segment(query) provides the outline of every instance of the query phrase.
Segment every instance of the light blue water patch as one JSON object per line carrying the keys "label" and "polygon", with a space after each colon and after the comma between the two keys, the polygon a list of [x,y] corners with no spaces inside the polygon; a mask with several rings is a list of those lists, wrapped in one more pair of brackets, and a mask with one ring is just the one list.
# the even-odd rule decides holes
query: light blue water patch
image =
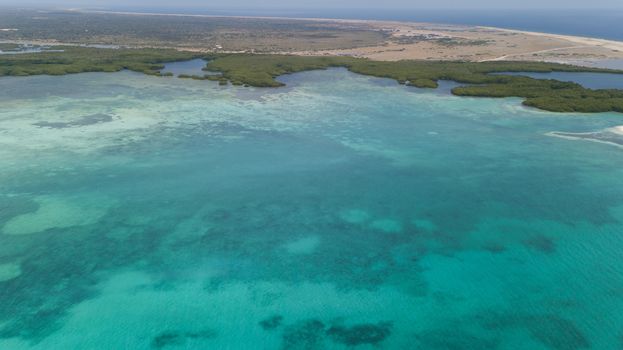
{"label": "light blue water patch", "polygon": [[623,59],[610,59],[608,60],[600,60],[592,61],[590,65],[597,67],[603,68],[614,69],[623,69]]}
{"label": "light blue water patch", "polygon": [[578,83],[584,87],[592,89],[623,89],[623,74],[596,73],[578,72],[549,72],[545,73],[535,72],[506,72],[502,73],[494,73],[494,75],[502,75],[525,76],[537,79],[552,79],[562,81]]}
{"label": "light blue water patch", "polygon": [[207,61],[200,59],[194,59],[192,60],[166,63],[164,69],[161,70],[161,73],[171,73],[177,76],[182,74],[189,75],[193,75],[202,76],[208,73],[202,70],[202,69],[206,67]]}
{"label": "light blue water patch", "polygon": [[620,349],[623,330],[623,162],[623,150],[605,144],[546,136],[551,131],[582,132],[608,129],[621,124],[621,114],[554,114],[521,107],[519,99],[463,98],[333,69],[286,76],[287,88],[265,89],[218,86],[216,82],[156,77],[129,72],[0,78],[0,248],[0,349],[9,349],[434,349]]}
{"label": "light blue water patch", "polygon": [[[314,82],[322,83],[325,79],[325,75],[307,75],[305,80],[300,79],[300,74],[305,74],[309,72],[303,72],[305,73],[292,74],[288,74],[277,77],[276,80],[286,85],[284,89],[291,89],[305,83]],[[465,86],[469,84],[459,83],[447,80],[437,80],[438,87],[434,89],[424,88],[418,88],[410,86],[406,87],[414,93],[450,95],[453,88],[460,86]],[[368,82],[377,86],[392,87],[396,87],[400,85],[395,79],[382,79],[371,77],[367,77]],[[335,72],[340,75],[345,74],[348,70],[342,67],[325,69],[329,72]]]}

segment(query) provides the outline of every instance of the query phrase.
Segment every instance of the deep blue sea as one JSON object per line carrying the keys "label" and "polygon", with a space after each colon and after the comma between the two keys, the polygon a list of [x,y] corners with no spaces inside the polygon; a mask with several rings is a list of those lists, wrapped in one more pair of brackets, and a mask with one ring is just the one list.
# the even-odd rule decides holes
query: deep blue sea
{"label": "deep blue sea", "polygon": [[[250,349],[303,350],[454,349],[621,350],[623,333],[623,149],[612,142],[623,138],[613,127],[623,124],[623,114],[610,113],[593,115],[549,113],[522,107],[519,99],[464,98],[450,95],[446,89],[430,90],[403,86],[391,80],[356,75],[341,68],[283,76],[286,86],[270,90],[219,85],[215,82],[150,76],[129,72],[0,78],[0,350],[142,350]],[[168,67],[177,73],[197,71],[202,62],[192,61]]]}
{"label": "deep blue sea", "polygon": [[578,10],[568,9],[510,10],[486,10],[446,9],[440,10],[418,9],[391,10],[383,9],[335,9],[327,10],[305,9],[221,9],[215,8],[209,9],[194,9],[170,7],[157,9],[151,8],[127,7],[118,7],[114,10],[145,12],[184,13],[222,15],[273,16],[360,19],[395,20],[455,24],[477,25],[560,34],[583,36],[615,40],[623,40],[623,6],[615,9],[601,9],[597,10],[585,9]]}

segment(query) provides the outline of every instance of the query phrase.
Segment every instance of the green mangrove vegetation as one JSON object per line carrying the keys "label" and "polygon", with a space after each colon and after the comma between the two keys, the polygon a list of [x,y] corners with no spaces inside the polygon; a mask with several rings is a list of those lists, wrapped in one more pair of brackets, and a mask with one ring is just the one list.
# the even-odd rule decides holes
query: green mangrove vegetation
{"label": "green mangrove vegetation", "polygon": [[164,67],[163,63],[175,61],[188,60],[202,56],[195,53],[166,49],[112,49],[66,46],[55,46],[54,51],[61,50],[63,52],[43,52],[8,55],[0,55],[0,76],[58,75],[86,72],[114,72],[126,69],[152,75],[160,75],[160,70]]}
{"label": "green mangrove vegetation", "polygon": [[424,88],[437,88],[439,80],[449,80],[468,85],[453,88],[452,93],[461,96],[488,97],[522,97],[525,105],[553,112],[623,112],[623,90],[592,90],[575,83],[518,76],[490,74],[504,72],[599,72],[623,74],[623,71],[582,67],[554,63],[498,61],[493,62],[420,61],[416,60],[394,61],[376,61],[359,58],[336,56],[308,56],[241,54],[204,54],[166,49],[109,49],[65,46],[52,48],[57,52],[45,52],[10,55],[0,55],[0,76],[57,75],[84,72],[113,72],[125,69],[157,76],[171,76],[170,72],[161,74],[163,63],[201,58],[210,60],[204,70],[221,74],[191,75],[180,75],[179,78],[216,81],[223,85],[228,84],[261,87],[278,87],[284,85],[275,79],[281,75],[311,70],[343,67],[355,73],[393,79],[402,84]]}
{"label": "green mangrove vegetation", "polygon": [[[202,76],[196,75],[181,74],[176,77],[183,79],[204,80],[216,81],[219,82],[219,85],[227,85],[229,81],[222,76],[223,75],[206,74]],[[247,86],[249,85],[244,85]]]}
{"label": "green mangrove vegetation", "polygon": [[19,49],[20,47],[20,45],[15,43],[0,43],[0,51],[14,51]]}
{"label": "green mangrove vegetation", "polygon": [[623,112],[623,90],[592,90],[575,83],[531,78],[522,76],[494,75],[490,73],[511,72],[595,72],[623,74],[623,71],[582,67],[554,63],[498,61],[490,62],[458,62],[436,61],[376,61],[358,58],[329,56],[309,57],[282,55],[221,54],[209,56],[208,70],[222,72],[222,77],[236,84],[242,84],[261,87],[275,87],[284,85],[274,79],[280,75],[315,69],[325,69],[331,67],[344,67],[355,73],[378,77],[394,79],[400,83],[423,88],[437,88],[439,80],[449,80],[469,85],[454,88],[451,93],[462,96],[489,97],[524,97],[524,105],[555,112]]}

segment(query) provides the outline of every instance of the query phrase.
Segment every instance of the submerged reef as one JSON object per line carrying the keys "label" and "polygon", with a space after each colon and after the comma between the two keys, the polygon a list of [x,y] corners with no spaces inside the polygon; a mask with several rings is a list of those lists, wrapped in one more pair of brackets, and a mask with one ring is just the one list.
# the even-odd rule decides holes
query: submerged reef
{"label": "submerged reef", "polygon": [[567,320],[554,315],[546,315],[542,316],[529,316],[524,319],[523,323],[534,338],[538,339],[542,343],[552,349],[567,350],[572,350],[588,348],[590,347],[588,340],[572,321]]}
{"label": "submerged reef", "polygon": [[392,322],[380,322],[376,324],[359,324],[351,327],[339,326],[333,326],[327,330],[327,334],[335,341],[350,346],[355,346],[365,344],[375,345],[381,342],[391,334]]}
{"label": "submerged reef", "polygon": [[212,338],[217,335],[215,331],[211,330],[203,330],[205,331],[193,332],[167,331],[161,333],[152,339],[151,347],[155,349],[160,349],[164,348],[168,346],[177,346],[185,344],[186,341],[190,339],[208,338]]}
{"label": "submerged reef", "polygon": [[100,114],[95,114],[83,116],[76,120],[64,122],[39,122],[32,124],[39,127],[56,128],[60,129],[64,128],[85,126],[109,122],[113,121],[114,117],[110,115],[104,114],[98,113]]}
{"label": "submerged reef", "polygon": [[[585,316],[605,310],[618,310],[621,281],[619,258],[623,189],[617,167],[618,149],[545,137],[541,134],[563,120],[531,111],[503,114],[515,102],[450,98],[402,87],[392,81],[367,78],[340,69],[286,78],[291,91],[260,89],[220,89],[206,82],[159,78],[133,73],[79,75],[64,77],[0,78],[7,90],[4,127],[6,139],[2,154],[6,164],[0,206],[0,348],[80,348],[86,346],[105,348],[139,347],[168,349],[223,348],[346,349],[405,348],[422,349],[472,349],[511,348],[521,342],[542,349],[617,348],[621,332],[615,312],[597,323]],[[597,130],[616,123],[616,116],[576,116],[565,130]],[[114,122],[72,127],[75,120],[95,112],[114,116]],[[238,93],[260,93],[259,99],[237,98]],[[207,327],[218,333],[210,339]]]}
{"label": "submerged reef", "polygon": [[357,324],[351,326],[337,325],[333,325],[327,328],[322,321],[315,319],[309,319],[286,327],[283,334],[283,349],[317,349],[322,348],[326,340],[352,347],[362,345],[378,345],[391,334],[392,322],[385,322]]}
{"label": "submerged reef", "polygon": [[483,315],[480,320],[480,324],[486,329],[499,331],[501,329],[515,328],[527,330],[532,338],[538,341],[549,349],[556,350],[576,350],[590,348],[590,344],[587,338],[579,328],[572,321],[553,314],[530,315],[500,314],[493,313],[488,315]]}
{"label": "submerged reef", "polygon": [[527,239],[523,241],[524,245],[537,251],[548,254],[555,252],[556,248],[555,242],[550,238],[543,235],[538,235]]}
{"label": "submerged reef", "polygon": [[259,325],[265,330],[272,330],[281,326],[283,320],[283,316],[279,315],[275,315],[270,317],[259,322]]}
{"label": "submerged reef", "polygon": [[416,344],[412,349],[425,350],[433,349],[448,350],[476,349],[481,350],[491,350],[499,348],[497,342],[479,337],[465,331],[459,330],[437,329],[439,330],[432,330],[415,336]]}
{"label": "submerged reef", "polygon": [[323,338],[325,330],[325,326],[323,322],[315,319],[310,319],[288,326],[284,331],[283,338],[282,349],[287,350],[308,350],[322,348]]}

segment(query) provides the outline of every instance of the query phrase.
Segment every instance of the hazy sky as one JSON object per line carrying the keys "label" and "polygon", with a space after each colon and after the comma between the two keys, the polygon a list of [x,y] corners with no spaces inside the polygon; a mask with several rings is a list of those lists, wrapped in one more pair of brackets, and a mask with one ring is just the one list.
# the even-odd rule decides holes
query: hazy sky
{"label": "hazy sky", "polygon": [[352,7],[360,9],[368,8],[399,9],[432,8],[461,8],[465,9],[496,8],[518,8],[522,9],[535,8],[623,8],[623,0],[228,0],[224,1],[202,0],[70,0],[0,0],[0,5],[23,5],[64,6],[82,7],[86,8],[118,6],[151,7],[155,8],[170,7],[200,7],[209,9],[230,8],[273,8],[277,7],[290,9],[301,8],[312,8],[316,9],[329,8],[347,8]]}

